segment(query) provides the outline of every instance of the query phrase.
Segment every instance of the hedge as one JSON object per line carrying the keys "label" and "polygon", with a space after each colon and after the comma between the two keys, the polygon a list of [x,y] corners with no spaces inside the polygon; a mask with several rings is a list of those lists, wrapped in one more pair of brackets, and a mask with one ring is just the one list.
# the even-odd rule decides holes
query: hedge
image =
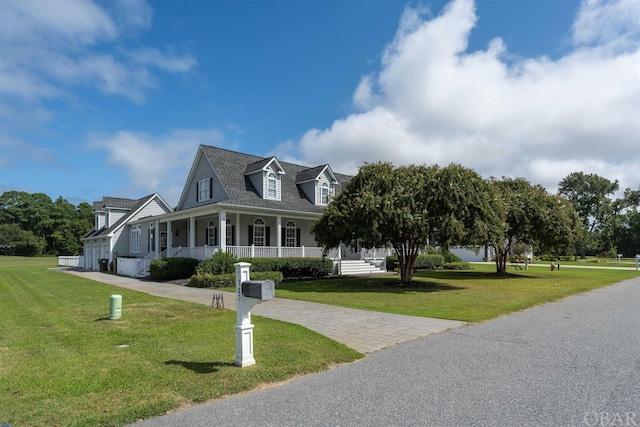
{"label": "hedge", "polygon": [[[192,276],[187,286],[199,288],[215,288],[236,287],[236,273],[228,273],[226,274],[220,274],[216,275],[212,274],[197,274]],[[283,276],[281,272],[275,272],[272,271],[268,272],[253,272],[249,275],[251,280],[272,280],[276,285],[282,282]]]}
{"label": "hedge", "polygon": [[156,281],[164,281],[182,279],[186,279],[190,277],[194,274],[195,270],[199,263],[199,260],[193,258],[179,257],[173,258],[161,258],[152,260],[150,264],[150,270],[151,278]]}
{"label": "hedge", "polygon": [[243,258],[239,261],[251,263],[250,272],[277,271],[281,272],[284,278],[299,277],[321,277],[328,276],[333,271],[333,261],[327,258]]}
{"label": "hedge", "polygon": [[471,270],[473,269],[469,263],[467,262],[454,262],[450,263],[445,263],[442,268],[446,270]]}
{"label": "hedge", "polygon": [[[414,264],[414,270],[429,269],[434,269],[441,268],[445,262],[443,256],[439,254],[427,254],[423,255],[418,255]],[[393,271],[398,267],[398,263],[397,256],[387,256],[386,259],[386,267],[387,271]]]}

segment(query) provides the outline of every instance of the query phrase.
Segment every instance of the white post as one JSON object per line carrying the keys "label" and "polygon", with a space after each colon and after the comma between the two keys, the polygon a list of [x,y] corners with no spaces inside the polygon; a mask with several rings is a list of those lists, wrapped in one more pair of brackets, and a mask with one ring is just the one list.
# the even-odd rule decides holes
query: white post
{"label": "white post", "polygon": [[219,237],[220,235],[219,247],[221,251],[226,251],[226,211],[222,210],[219,213]]}
{"label": "white post", "polygon": [[305,258],[305,247],[303,246],[301,246],[302,254],[302,258]]}
{"label": "white post", "polygon": [[251,247],[251,258],[254,258],[255,256],[255,245],[252,244]]}
{"label": "white post", "polygon": [[640,258],[640,254],[637,254],[636,257],[636,271],[640,270],[639,269]]}
{"label": "white post", "polygon": [[161,243],[160,238],[160,224],[158,219],[155,220],[154,228],[155,232],[154,241],[155,244],[154,251],[156,254],[156,256],[160,254]]}
{"label": "white post", "polygon": [[282,217],[278,215],[277,218],[277,257],[280,258],[282,257],[282,227]]}
{"label": "white post", "polygon": [[259,300],[245,298],[242,293],[242,282],[248,281],[250,277],[249,269],[250,263],[239,262],[234,264],[236,271],[236,301],[237,323],[235,326],[236,336],[236,358],[234,362],[236,366],[244,367],[256,364],[253,354],[253,332],[254,326],[251,322],[250,308]]}
{"label": "white post", "polygon": [[[190,217],[189,220],[189,247],[194,249],[195,245],[195,230],[196,226],[195,217]],[[188,256],[192,256],[191,254],[192,250],[190,248],[190,255]]]}
{"label": "white post", "polygon": [[170,249],[172,248],[173,244],[173,238],[172,223],[171,221],[167,221],[167,256],[171,256],[170,253]]}

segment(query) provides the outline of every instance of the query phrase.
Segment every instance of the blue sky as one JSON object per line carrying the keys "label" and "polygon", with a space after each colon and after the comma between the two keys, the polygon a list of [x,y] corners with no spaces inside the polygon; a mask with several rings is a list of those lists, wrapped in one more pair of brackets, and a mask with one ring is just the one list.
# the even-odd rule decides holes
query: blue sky
{"label": "blue sky", "polygon": [[640,2],[629,0],[478,0],[414,2],[386,1],[177,1],[1,0],[0,5],[0,191],[44,192],[54,199],[61,195],[74,204],[114,196],[137,198],[158,191],[171,205],[176,203],[199,144],[205,144],[312,165],[329,163],[335,171],[354,174],[364,161],[425,164],[458,162],[488,176],[522,176],[555,192],[558,181],[575,170],[620,180],[622,189],[640,184]]}

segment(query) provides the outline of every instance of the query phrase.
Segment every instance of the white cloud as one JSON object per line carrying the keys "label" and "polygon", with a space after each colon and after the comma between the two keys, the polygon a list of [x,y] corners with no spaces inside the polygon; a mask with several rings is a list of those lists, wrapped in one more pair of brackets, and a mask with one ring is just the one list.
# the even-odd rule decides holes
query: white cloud
{"label": "white cloud", "polygon": [[552,190],[567,173],[579,170],[621,180],[621,186],[637,187],[640,181],[640,56],[638,26],[630,26],[628,14],[639,8],[624,0],[607,2],[584,1],[574,28],[577,48],[555,61],[545,57],[506,60],[507,47],[499,37],[490,42],[486,49],[472,52],[467,50],[469,36],[477,22],[473,0],[452,0],[439,16],[424,19],[424,12],[408,8],[404,11],[395,39],[384,49],[379,73],[363,76],[353,95],[353,103],[359,112],[337,120],[327,129],[311,129],[294,145],[283,145],[289,156],[308,164],[330,163],[337,172],[354,173],[362,162],[382,160],[402,164],[415,163],[442,164],[457,162],[473,168],[484,176],[523,176]]}
{"label": "white cloud", "polygon": [[132,187],[128,189],[131,194],[138,194],[142,191],[150,193],[159,192],[172,207],[177,203],[198,147],[200,144],[220,146],[224,139],[223,133],[215,129],[193,130],[179,129],[162,136],[156,136],[145,133],[121,131],[111,135],[92,135],[90,147],[107,151],[107,163],[124,169],[128,177],[128,181]]}
{"label": "white cloud", "polygon": [[158,84],[154,72],[159,70],[174,73],[188,72],[198,64],[192,55],[173,52],[162,52],[157,48],[145,46],[125,47],[127,37],[150,27],[153,14],[151,7],[143,0],[123,0],[98,4],[90,0],[67,0],[60,2],[25,0],[7,0],[0,3],[0,12],[3,16],[0,32],[0,95],[8,95],[17,102],[23,101],[32,102],[51,98],[64,97],[77,85],[90,85],[107,94],[123,96],[137,103],[145,103],[147,91]]}
{"label": "white cloud", "polygon": [[640,32],[640,3],[636,0],[618,0],[614,1],[592,0],[583,0],[573,28],[573,40],[578,45],[603,44],[611,48],[622,49],[637,48],[637,43]]}

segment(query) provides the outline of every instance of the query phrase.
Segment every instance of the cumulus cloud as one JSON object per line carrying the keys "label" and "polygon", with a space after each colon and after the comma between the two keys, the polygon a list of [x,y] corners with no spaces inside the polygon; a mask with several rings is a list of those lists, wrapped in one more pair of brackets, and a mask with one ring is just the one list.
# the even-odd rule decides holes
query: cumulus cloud
{"label": "cumulus cloud", "polygon": [[61,2],[5,0],[0,6],[3,19],[0,28],[0,49],[3,53],[0,62],[0,94],[20,102],[36,102],[46,99],[63,97],[76,85],[87,85],[92,86],[107,94],[127,97],[135,103],[145,103],[147,91],[157,84],[153,73],[159,70],[174,73],[190,71],[198,64],[191,55],[166,52],[144,46],[124,47],[127,37],[150,27],[153,13],[149,5],[142,0],[118,1],[98,4],[90,0],[68,0]]}
{"label": "cumulus cloud", "polygon": [[157,136],[146,133],[123,131],[110,135],[91,135],[91,148],[107,151],[107,164],[122,168],[126,172],[130,186],[129,191],[136,195],[141,191],[149,193],[158,192],[173,206],[177,203],[195,155],[200,144],[221,146],[224,139],[223,133],[215,129],[178,129],[161,136]]}
{"label": "cumulus cloud", "polygon": [[513,59],[501,38],[493,39],[484,50],[468,51],[468,41],[478,19],[473,0],[452,0],[438,16],[430,17],[422,10],[406,8],[395,37],[383,51],[379,72],[362,77],[353,94],[354,113],[336,121],[327,129],[309,129],[295,145],[289,141],[283,144],[280,151],[307,164],[330,163],[336,172],[355,173],[362,162],[384,160],[398,164],[421,163],[442,165],[457,162],[473,168],[484,176],[523,176],[552,190],[565,175],[578,170],[620,180],[622,186],[637,187],[640,182],[640,72],[639,2],[624,0],[585,0],[580,7],[573,30],[575,48],[558,59],[544,57]]}

